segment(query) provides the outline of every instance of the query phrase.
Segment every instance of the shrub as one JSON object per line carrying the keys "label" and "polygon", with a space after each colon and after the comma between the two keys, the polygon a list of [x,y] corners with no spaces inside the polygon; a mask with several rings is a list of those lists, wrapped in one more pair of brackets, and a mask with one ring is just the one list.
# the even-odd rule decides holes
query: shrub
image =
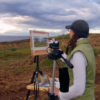
{"label": "shrub", "polygon": [[98,54],[100,54],[100,49],[98,48],[94,48],[94,53],[96,57]]}

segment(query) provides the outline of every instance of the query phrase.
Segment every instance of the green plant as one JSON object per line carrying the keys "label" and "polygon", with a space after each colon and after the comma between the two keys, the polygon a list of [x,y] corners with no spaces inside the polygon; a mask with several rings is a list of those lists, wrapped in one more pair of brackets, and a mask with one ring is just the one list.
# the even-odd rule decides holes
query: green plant
{"label": "green plant", "polygon": [[100,54],[100,49],[98,48],[94,48],[94,53],[96,57],[98,54]]}
{"label": "green plant", "polygon": [[14,51],[18,50],[16,49],[18,48],[9,48],[9,50]]}

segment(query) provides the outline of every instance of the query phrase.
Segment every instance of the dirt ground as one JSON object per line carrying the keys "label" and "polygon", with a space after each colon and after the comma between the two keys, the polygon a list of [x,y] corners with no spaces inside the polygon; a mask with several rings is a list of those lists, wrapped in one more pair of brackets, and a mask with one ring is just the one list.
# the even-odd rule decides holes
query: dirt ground
{"label": "dirt ground", "polygon": [[[19,67],[17,66],[18,65],[14,66],[15,63],[14,62],[13,66],[8,66],[2,67],[0,68],[1,72],[3,71],[5,73],[2,73],[4,74],[0,73],[0,100],[25,100],[27,91],[26,88],[26,84],[27,86],[30,82],[33,71],[34,70],[29,69],[22,72],[16,73],[8,73],[8,70],[11,70],[15,68],[15,67]],[[96,74],[95,89],[96,100],[100,100],[100,55],[99,53],[96,57],[96,66],[97,66],[96,70]],[[40,92],[40,96],[39,94],[38,100],[46,100],[47,96],[47,91],[43,91],[45,92]],[[43,72],[44,73],[49,75],[50,76],[51,76],[52,68],[41,68],[41,69]],[[29,100],[34,100],[33,97],[33,92],[32,90],[31,95]],[[93,46],[93,47],[100,44],[100,41],[99,42],[97,45],[96,41],[92,44]],[[92,42],[94,38],[92,38],[91,40]],[[97,36],[96,38],[98,38]],[[99,41],[100,39],[98,39]]]}
{"label": "dirt ground", "polygon": [[[0,76],[0,89],[1,87],[0,94],[0,100],[25,100],[27,91],[26,89],[26,85],[28,85],[31,79],[31,77],[33,72],[32,70],[29,70],[25,71],[22,73],[14,75],[10,75],[9,73],[9,75],[5,73],[5,74],[4,76]],[[100,75],[99,71],[100,73],[100,68],[99,66],[100,64],[97,64],[97,71],[96,75],[95,90],[96,100],[100,100]],[[40,100],[41,97],[41,100],[46,100],[47,96],[47,91],[43,92],[40,92],[40,94],[38,98],[38,100]],[[50,74],[48,75],[51,76],[52,69],[45,69],[45,71],[42,71],[46,74]],[[33,91],[31,91],[31,95],[29,99],[30,100],[34,100],[33,97]],[[98,58],[97,56],[97,60],[99,58],[100,60],[100,56]],[[43,68],[42,70],[44,70]]]}

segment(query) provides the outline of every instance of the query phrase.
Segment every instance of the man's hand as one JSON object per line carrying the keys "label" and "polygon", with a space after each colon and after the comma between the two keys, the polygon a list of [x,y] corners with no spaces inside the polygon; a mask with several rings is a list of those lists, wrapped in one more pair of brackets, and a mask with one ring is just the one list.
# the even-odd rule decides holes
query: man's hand
{"label": "man's hand", "polygon": [[[58,88],[54,88],[54,92],[55,96],[58,96],[59,94],[59,89]],[[51,92],[51,87],[47,90],[50,92]]]}

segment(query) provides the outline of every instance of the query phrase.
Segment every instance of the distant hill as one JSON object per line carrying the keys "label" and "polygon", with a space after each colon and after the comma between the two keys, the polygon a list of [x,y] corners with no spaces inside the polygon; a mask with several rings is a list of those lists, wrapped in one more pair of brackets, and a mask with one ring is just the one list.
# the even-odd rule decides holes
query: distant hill
{"label": "distant hill", "polygon": [[9,42],[16,41],[29,39],[29,36],[6,36],[0,35],[0,42]]}

